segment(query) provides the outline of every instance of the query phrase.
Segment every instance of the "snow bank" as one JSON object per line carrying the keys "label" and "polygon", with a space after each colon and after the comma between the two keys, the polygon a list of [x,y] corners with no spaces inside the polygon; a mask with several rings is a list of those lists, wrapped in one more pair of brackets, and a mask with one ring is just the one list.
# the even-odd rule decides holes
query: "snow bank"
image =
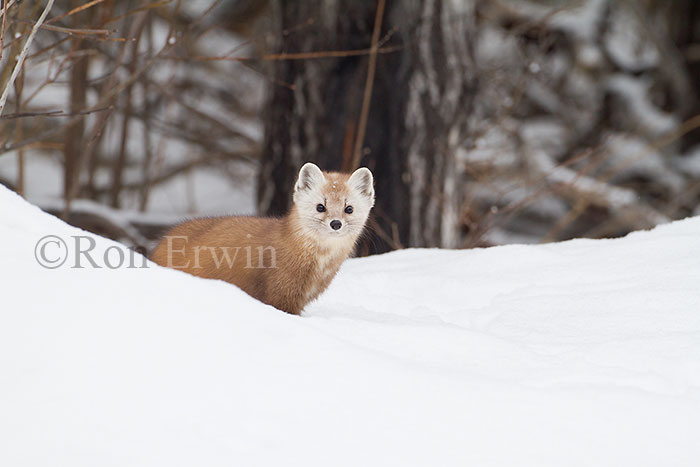
{"label": "snow bank", "polygon": [[[327,293],[300,318],[286,315],[258,302],[232,286],[153,266],[133,269],[43,269],[33,259],[36,240],[46,235],[88,235],[46,215],[0,186],[0,256],[0,466],[184,466],[327,465],[630,466],[697,466],[700,452],[700,218],[687,219],[618,240],[581,240],[541,246],[513,246],[467,251],[409,250],[347,262]],[[94,236],[98,253],[116,244]]]}

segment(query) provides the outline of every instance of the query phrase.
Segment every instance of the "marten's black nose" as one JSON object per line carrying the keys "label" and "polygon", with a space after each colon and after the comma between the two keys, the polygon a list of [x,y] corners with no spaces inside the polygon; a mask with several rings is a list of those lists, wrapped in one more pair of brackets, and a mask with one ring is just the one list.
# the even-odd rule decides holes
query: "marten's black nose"
{"label": "marten's black nose", "polygon": [[332,220],[330,223],[331,228],[334,230],[338,230],[340,229],[342,225],[341,221],[337,220]]}

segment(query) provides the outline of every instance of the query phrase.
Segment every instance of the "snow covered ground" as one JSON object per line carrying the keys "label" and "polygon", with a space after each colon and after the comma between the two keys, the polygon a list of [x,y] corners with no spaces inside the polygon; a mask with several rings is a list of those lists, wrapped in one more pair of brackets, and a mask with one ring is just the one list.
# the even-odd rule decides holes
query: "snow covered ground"
{"label": "snow covered ground", "polygon": [[[469,251],[408,250],[347,262],[326,294],[301,317],[289,316],[260,303],[228,284],[200,279],[162,268],[72,269],[67,265],[53,270],[41,268],[34,259],[35,243],[46,235],[58,235],[71,245],[71,235],[87,235],[43,213],[0,186],[0,465],[5,466],[356,466],[360,465],[583,466],[700,466],[700,218],[692,218],[614,240],[582,240],[539,246],[511,246]],[[116,243],[92,236],[100,254]]]}

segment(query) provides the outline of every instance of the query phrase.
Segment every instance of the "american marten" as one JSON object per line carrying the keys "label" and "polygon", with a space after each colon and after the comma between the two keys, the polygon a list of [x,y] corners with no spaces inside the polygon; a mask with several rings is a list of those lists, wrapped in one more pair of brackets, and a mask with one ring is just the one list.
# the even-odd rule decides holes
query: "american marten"
{"label": "american marten", "polygon": [[284,218],[271,218],[238,216],[196,219],[179,224],[169,231],[154,250],[151,259],[158,264],[181,270],[200,277],[223,280],[236,285],[253,297],[288,313],[299,314],[308,303],[318,297],[328,286],[343,262],[352,252],[362,232],[375,199],[373,176],[369,169],[361,168],[350,174],[323,172],[314,163],[306,163],[300,170],[294,189],[292,209]]}

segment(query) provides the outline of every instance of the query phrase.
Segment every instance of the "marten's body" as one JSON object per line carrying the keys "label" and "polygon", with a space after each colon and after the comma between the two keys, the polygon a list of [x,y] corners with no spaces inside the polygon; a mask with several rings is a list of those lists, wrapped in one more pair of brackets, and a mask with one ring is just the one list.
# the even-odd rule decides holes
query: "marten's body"
{"label": "marten's body", "polygon": [[343,262],[353,251],[374,201],[373,178],[368,169],[358,169],[352,176],[338,173],[323,173],[314,164],[306,164],[301,170],[295,187],[294,204],[289,214],[282,218],[228,217],[196,219],[176,226],[163,239],[152,254],[152,260],[161,265],[179,269],[200,277],[224,280],[238,286],[253,297],[288,313],[300,314],[306,304],[318,297],[328,286]]}

